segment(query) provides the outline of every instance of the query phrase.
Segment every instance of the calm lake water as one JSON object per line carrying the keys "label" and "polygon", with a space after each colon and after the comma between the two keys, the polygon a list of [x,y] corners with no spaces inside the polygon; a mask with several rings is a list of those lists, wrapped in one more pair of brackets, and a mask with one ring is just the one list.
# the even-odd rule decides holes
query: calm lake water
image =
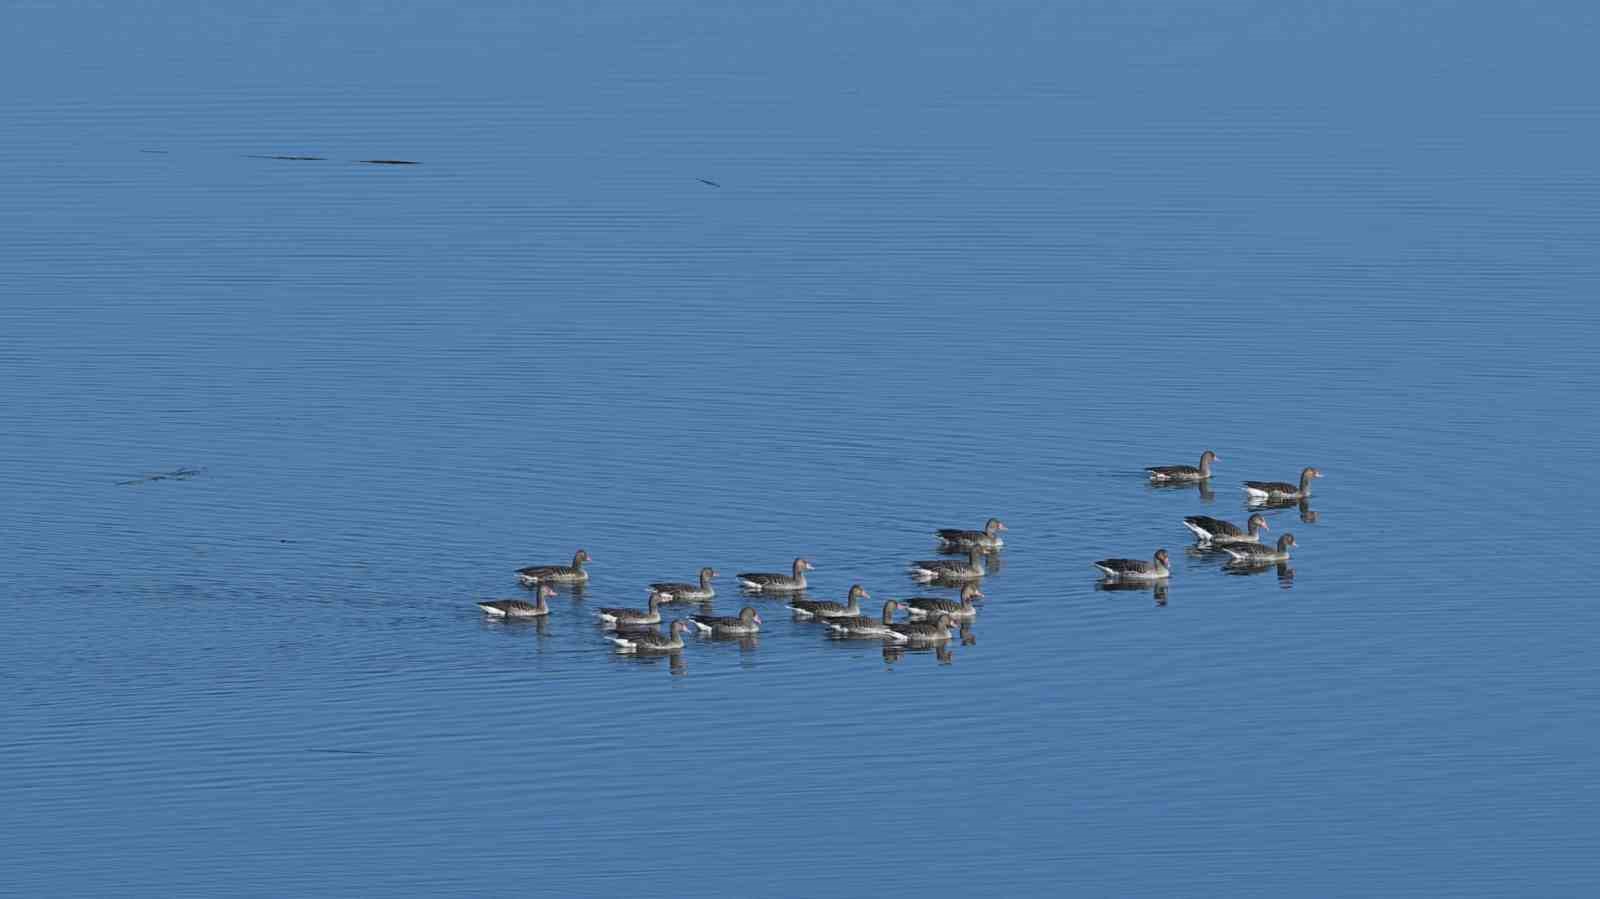
{"label": "calm lake water", "polygon": [[[0,893],[42,895],[1573,895],[1600,891],[1599,604],[1586,570],[1595,541],[1600,183],[1595,18],[1582,3],[1396,11],[1387,4],[1135,4],[811,7],[620,2],[532,10],[510,3],[337,10],[323,4],[12,7],[0,43],[7,137],[0,161],[0,566],[9,594],[0,642]],[[937,654],[834,639],[758,599],[767,627],[755,645],[694,640],[676,661],[619,657],[593,623],[594,606],[643,603],[643,583],[720,568],[722,614],[741,606],[731,574],[814,559],[813,596],[912,594],[904,563],[932,555],[935,526],[976,527],[993,514],[1012,527],[969,641]],[[1292,479],[1304,464],[1325,470],[1310,508],[1272,511],[1272,533],[1298,536],[1292,571],[1233,577],[1187,547],[1186,514],[1245,519],[1239,479]],[[578,546],[594,554],[592,585],[536,626],[483,621],[474,600],[522,595],[513,568],[568,559]],[[1169,593],[1098,590],[1091,560],[1167,547],[1177,560]],[[1193,462],[1205,447],[1222,455],[1214,495],[1147,487],[1142,465]],[[186,467],[194,476],[122,483]]]}

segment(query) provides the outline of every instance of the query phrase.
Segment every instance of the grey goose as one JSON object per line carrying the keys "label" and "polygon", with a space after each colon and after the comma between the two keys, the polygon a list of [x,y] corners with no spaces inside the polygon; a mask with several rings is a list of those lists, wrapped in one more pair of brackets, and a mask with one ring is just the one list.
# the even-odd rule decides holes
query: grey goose
{"label": "grey goose", "polygon": [[1244,481],[1243,487],[1249,501],[1255,503],[1288,501],[1306,499],[1311,496],[1311,480],[1322,477],[1320,470],[1314,467],[1306,467],[1301,474],[1298,485],[1282,482]]}
{"label": "grey goose", "polygon": [[557,565],[529,566],[517,570],[517,574],[524,584],[532,585],[539,583],[572,584],[586,583],[589,575],[582,566],[593,560],[585,550],[579,549],[574,555],[571,566]]}
{"label": "grey goose", "polygon": [[619,607],[603,607],[597,610],[597,616],[604,625],[611,627],[634,625],[651,625],[661,622],[659,607],[662,603],[671,601],[670,595],[657,591],[652,591],[646,609]]}
{"label": "grey goose", "polygon": [[824,622],[834,633],[852,636],[887,636],[894,623],[893,617],[896,610],[903,609],[904,605],[894,600],[889,600],[884,603],[881,619],[865,616],[838,617],[828,619]]}
{"label": "grey goose", "polygon": [[541,583],[537,589],[537,603],[532,603],[522,600],[495,600],[476,603],[477,607],[491,617],[518,618],[533,618],[547,616],[550,610],[546,600],[556,595],[554,589],[547,585]]}
{"label": "grey goose", "polygon": [[1005,545],[999,533],[1008,530],[1005,524],[998,518],[990,518],[982,531],[954,529],[940,529],[935,534],[942,544],[952,549],[968,549],[975,547],[986,550],[998,549]]}
{"label": "grey goose", "polygon": [[1146,467],[1150,480],[1158,482],[1192,482],[1208,480],[1212,475],[1211,466],[1213,462],[1220,461],[1214,452],[1208,449],[1201,455],[1198,466],[1176,465]]}
{"label": "grey goose", "polygon": [[952,617],[947,613],[940,613],[934,620],[913,620],[891,625],[886,636],[897,643],[910,642],[923,642],[948,641],[953,635],[951,629],[954,623]]}
{"label": "grey goose", "polygon": [[1197,538],[1200,543],[1217,546],[1240,543],[1259,543],[1261,532],[1269,529],[1264,517],[1258,513],[1252,513],[1247,521],[1247,531],[1230,522],[1209,516],[1198,515],[1185,517],[1182,522]]}
{"label": "grey goose", "polygon": [[983,552],[979,549],[973,548],[968,551],[968,558],[966,562],[950,559],[927,560],[912,562],[909,567],[912,577],[918,581],[929,582],[937,580],[942,581],[964,581],[981,579],[985,573],[983,565]]}
{"label": "grey goose", "polygon": [[1164,549],[1158,549],[1151,560],[1129,559],[1105,559],[1093,563],[1108,579],[1119,580],[1155,580],[1168,578],[1171,572],[1168,552]]}
{"label": "grey goose", "polygon": [[617,646],[619,652],[628,653],[663,652],[676,652],[684,647],[682,636],[691,626],[686,620],[678,620],[673,622],[666,634],[653,629],[628,632],[608,637]]}
{"label": "grey goose", "polygon": [[792,567],[792,574],[762,573],[740,573],[736,575],[744,589],[756,592],[796,592],[804,590],[807,585],[804,572],[814,570],[813,564],[803,558],[795,558]]}
{"label": "grey goose", "polygon": [[974,618],[977,612],[973,599],[985,598],[976,584],[968,583],[962,587],[959,600],[937,597],[914,597],[903,601],[911,617],[916,618],[928,618],[944,613],[958,620],[966,620]]}
{"label": "grey goose", "polygon": [[688,620],[703,634],[741,635],[751,635],[759,632],[762,620],[756,609],[747,606],[742,608],[738,616],[716,616],[701,614],[692,615]]}
{"label": "grey goose", "polygon": [[1279,539],[1275,547],[1249,543],[1224,546],[1220,548],[1231,556],[1230,564],[1259,565],[1287,561],[1290,556],[1289,550],[1297,545],[1293,534],[1285,533]]}
{"label": "grey goose", "polygon": [[832,601],[795,599],[787,606],[799,616],[811,618],[828,618],[857,616],[860,612],[860,600],[869,599],[870,595],[859,583],[850,588],[847,604]]}
{"label": "grey goose", "polygon": [[669,594],[674,601],[707,601],[713,599],[716,594],[711,582],[719,573],[711,567],[703,567],[699,572],[699,585],[679,582],[670,582],[654,583],[649,585],[653,591]]}

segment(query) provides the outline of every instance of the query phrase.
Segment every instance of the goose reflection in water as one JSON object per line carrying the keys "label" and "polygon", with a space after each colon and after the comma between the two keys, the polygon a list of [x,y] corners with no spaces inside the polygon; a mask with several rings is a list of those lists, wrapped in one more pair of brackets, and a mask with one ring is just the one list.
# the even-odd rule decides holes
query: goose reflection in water
{"label": "goose reflection in water", "polygon": [[1318,522],[1319,513],[1312,509],[1308,498],[1302,498],[1297,500],[1288,500],[1246,501],[1246,508],[1253,510],[1279,510],[1294,509],[1298,510],[1299,518],[1303,523],[1314,524]]}
{"label": "goose reflection in water", "polygon": [[1100,580],[1095,582],[1095,589],[1099,591],[1110,592],[1132,591],[1145,592],[1151,592],[1157,605],[1163,606],[1167,604],[1170,581],[1164,579],[1157,581],[1140,581]]}
{"label": "goose reflection in water", "polygon": [[1292,589],[1295,572],[1288,561],[1280,561],[1275,563],[1265,563],[1253,565],[1248,565],[1235,562],[1224,566],[1222,570],[1225,574],[1233,576],[1256,576],[1275,571],[1281,589]]}
{"label": "goose reflection in water", "polygon": [[686,674],[687,668],[684,651],[675,651],[671,652],[643,653],[610,653],[610,658],[613,664],[655,667],[665,664],[671,676],[680,676]]}
{"label": "goose reflection in water", "polygon": [[1146,482],[1146,491],[1153,494],[1166,494],[1192,492],[1198,494],[1201,503],[1208,504],[1215,502],[1215,493],[1208,479],[1196,482],[1162,482],[1150,481]]}

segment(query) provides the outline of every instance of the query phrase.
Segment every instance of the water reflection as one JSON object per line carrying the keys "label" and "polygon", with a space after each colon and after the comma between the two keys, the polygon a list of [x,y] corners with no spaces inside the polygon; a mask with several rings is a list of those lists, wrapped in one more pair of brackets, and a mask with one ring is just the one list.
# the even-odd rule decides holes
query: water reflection
{"label": "water reflection", "polygon": [[1193,491],[1197,493],[1201,502],[1207,504],[1214,502],[1216,495],[1209,480],[1196,482],[1183,482],[1171,483],[1146,481],[1145,485],[1148,492],[1153,493],[1169,493]]}
{"label": "water reflection", "polygon": [[1149,591],[1153,594],[1156,604],[1162,606],[1167,604],[1169,581],[1165,580],[1155,581],[1114,581],[1096,580],[1094,586],[1096,590],[1107,592],[1136,591]]}
{"label": "water reflection", "polygon": [[1246,500],[1246,507],[1253,510],[1274,510],[1297,509],[1301,521],[1308,524],[1318,523],[1319,513],[1312,509],[1308,497],[1297,500]]}
{"label": "water reflection", "polygon": [[927,655],[931,653],[939,664],[944,665],[952,664],[954,660],[954,653],[948,640],[936,643],[922,644],[901,644],[885,642],[882,649],[882,655],[886,664],[893,665],[901,661],[907,654],[920,655]]}
{"label": "water reflection", "polygon": [[680,676],[687,673],[685,654],[681,649],[668,652],[649,652],[631,653],[613,652],[609,654],[614,664],[658,667],[664,664],[671,676]]}
{"label": "water reflection", "polygon": [[1255,576],[1271,572],[1275,572],[1281,588],[1286,589],[1292,589],[1295,571],[1286,560],[1274,563],[1266,563],[1250,564],[1234,562],[1224,565],[1222,571],[1226,574],[1234,576]]}
{"label": "water reflection", "polygon": [[482,630],[502,633],[511,636],[533,635],[542,637],[547,634],[549,616],[527,617],[513,617],[479,614],[480,626]]}

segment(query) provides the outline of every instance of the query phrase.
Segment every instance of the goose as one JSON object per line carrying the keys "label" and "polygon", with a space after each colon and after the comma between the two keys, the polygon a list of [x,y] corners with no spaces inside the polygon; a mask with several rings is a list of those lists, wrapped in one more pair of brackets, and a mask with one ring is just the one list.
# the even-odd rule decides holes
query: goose
{"label": "goose", "polygon": [[947,613],[941,613],[933,620],[914,620],[891,625],[886,636],[897,643],[946,641],[952,638],[953,618]]}
{"label": "goose", "polygon": [[981,549],[971,548],[966,562],[949,559],[929,560],[913,562],[910,566],[910,572],[913,578],[919,581],[926,582],[937,580],[952,581],[964,581],[981,579],[985,573]]}
{"label": "goose", "polygon": [[884,603],[881,619],[865,616],[838,617],[828,619],[824,622],[834,633],[851,636],[886,636],[893,625],[893,616],[896,610],[906,608],[903,604],[894,600],[889,600]]}
{"label": "goose", "polygon": [[571,566],[554,565],[525,567],[517,570],[517,574],[523,583],[529,585],[540,583],[579,584],[588,582],[588,573],[584,570],[583,565],[593,560],[585,550],[580,549],[575,553]]}
{"label": "goose", "polygon": [[1107,559],[1094,562],[1094,566],[1102,571],[1107,579],[1118,580],[1153,580],[1169,578],[1171,572],[1168,552],[1164,549],[1158,549],[1151,561],[1132,559]]}
{"label": "goose", "polygon": [[719,573],[711,567],[703,567],[699,573],[699,586],[690,583],[672,582],[654,583],[649,585],[652,590],[670,595],[673,600],[682,601],[710,601],[716,594],[711,582]]}
{"label": "goose", "polygon": [[1314,467],[1307,467],[1302,471],[1298,486],[1285,482],[1244,481],[1243,487],[1249,501],[1253,503],[1290,501],[1305,499],[1311,497],[1311,480],[1322,477],[1320,470]]}
{"label": "goose", "polygon": [[914,597],[904,601],[911,618],[928,618],[944,613],[957,620],[969,620],[975,617],[977,611],[972,600],[985,597],[976,584],[968,583],[962,587],[959,601],[946,598],[932,597]]}
{"label": "goose", "polygon": [[1265,519],[1260,513],[1252,513],[1247,522],[1248,533],[1230,522],[1208,516],[1198,515],[1186,517],[1183,521],[1184,525],[1195,534],[1200,543],[1220,546],[1225,544],[1260,543],[1260,532],[1269,529]]}
{"label": "goose", "polygon": [[870,599],[870,595],[860,584],[851,586],[848,596],[848,605],[832,601],[796,599],[787,606],[798,615],[809,618],[828,618],[856,616],[860,614],[860,599]]}
{"label": "goose", "polygon": [[942,544],[950,548],[965,549],[975,547],[987,550],[1002,548],[1004,543],[999,534],[1008,529],[999,518],[990,518],[982,531],[954,529],[940,529],[935,533]]}
{"label": "goose", "polygon": [[648,603],[647,610],[621,607],[603,607],[597,610],[597,616],[605,626],[614,628],[620,625],[651,625],[661,622],[659,607],[662,603],[671,601],[670,595],[657,591],[652,591]]}
{"label": "goose", "polygon": [[622,653],[659,652],[677,652],[685,647],[681,636],[691,627],[687,620],[678,620],[673,622],[667,633],[664,634],[654,629],[635,631],[608,637]]}
{"label": "goose", "polygon": [[700,614],[690,616],[689,621],[703,634],[717,634],[741,636],[758,633],[763,620],[755,608],[747,606],[740,610],[739,616],[716,616]]}
{"label": "goose", "polygon": [[1257,543],[1247,543],[1224,546],[1220,548],[1231,556],[1230,564],[1258,565],[1286,561],[1290,558],[1289,550],[1297,545],[1294,535],[1286,532],[1279,539],[1275,548]]}
{"label": "goose", "polygon": [[547,616],[550,610],[546,600],[556,595],[554,589],[547,585],[539,584],[537,592],[537,603],[531,603],[521,600],[495,600],[476,603],[477,607],[490,616],[508,618],[533,618]]}
{"label": "goose", "polygon": [[795,558],[791,575],[772,573],[741,573],[736,576],[744,588],[756,592],[766,591],[771,592],[796,592],[804,590],[807,585],[803,572],[814,570],[813,564],[802,558]]}
{"label": "goose", "polygon": [[1220,460],[1213,451],[1208,449],[1201,455],[1198,467],[1183,465],[1160,466],[1146,467],[1150,480],[1157,482],[1191,482],[1208,480],[1211,476],[1211,464]]}

